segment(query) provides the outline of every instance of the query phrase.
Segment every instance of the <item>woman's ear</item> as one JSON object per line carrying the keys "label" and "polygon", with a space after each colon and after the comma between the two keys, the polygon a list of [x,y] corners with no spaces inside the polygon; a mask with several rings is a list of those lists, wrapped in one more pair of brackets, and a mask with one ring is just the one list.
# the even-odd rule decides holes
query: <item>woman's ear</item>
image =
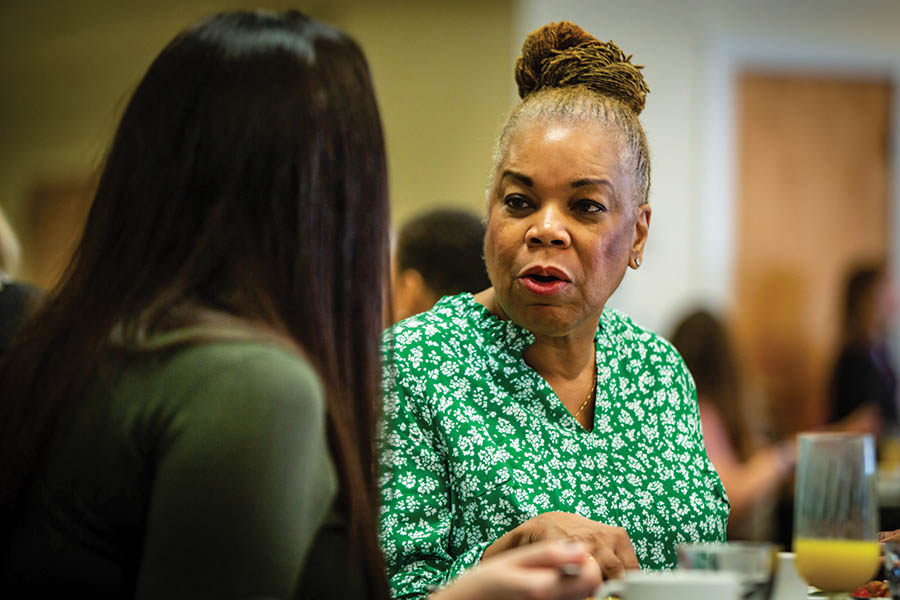
{"label": "woman's ear", "polygon": [[643,260],[643,252],[646,241],[648,237],[652,209],[648,203],[637,206],[637,215],[634,227],[634,234],[629,265],[635,269],[639,267]]}

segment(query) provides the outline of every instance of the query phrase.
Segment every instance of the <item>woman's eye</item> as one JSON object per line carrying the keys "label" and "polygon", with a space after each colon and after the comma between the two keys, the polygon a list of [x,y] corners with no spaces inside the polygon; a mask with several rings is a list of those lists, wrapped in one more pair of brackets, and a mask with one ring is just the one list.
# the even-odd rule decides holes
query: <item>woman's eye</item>
{"label": "woman's eye", "polygon": [[575,209],[580,212],[590,214],[595,214],[602,213],[607,211],[606,207],[602,204],[591,200],[584,199],[576,202],[575,205]]}
{"label": "woman's eye", "polygon": [[509,195],[504,198],[504,204],[512,210],[523,210],[529,208],[530,204],[527,198],[523,196],[519,195]]}

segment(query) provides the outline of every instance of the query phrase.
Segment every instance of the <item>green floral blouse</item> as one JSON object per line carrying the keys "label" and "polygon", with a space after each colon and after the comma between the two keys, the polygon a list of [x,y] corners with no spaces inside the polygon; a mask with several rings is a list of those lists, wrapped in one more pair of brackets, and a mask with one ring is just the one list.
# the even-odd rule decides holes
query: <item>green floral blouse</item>
{"label": "green floral blouse", "polygon": [[478,562],[485,548],[516,525],[547,511],[565,511],[628,530],[642,568],[665,569],[675,566],[677,545],[689,541],[724,541],[729,505],[724,489],[704,449],[693,380],[673,346],[658,336],[643,329],[617,310],[605,309],[595,338],[598,387],[593,431],[586,431],[570,414],[543,378],[525,362],[523,352],[534,340],[533,334],[511,321],[500,320],[468,294],[443,298],[432,310],[399,323],[386,332],[384,342],[384,420],[380,434],[381,539],[393,592],[396,598],[419,598],[427,595],[426,587],[445,583]]}

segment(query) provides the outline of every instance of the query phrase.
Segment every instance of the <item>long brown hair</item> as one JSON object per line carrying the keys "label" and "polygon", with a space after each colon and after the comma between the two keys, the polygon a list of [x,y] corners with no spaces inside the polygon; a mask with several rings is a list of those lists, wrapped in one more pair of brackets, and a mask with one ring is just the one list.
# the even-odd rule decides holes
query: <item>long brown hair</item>
{"label": "long brown hair", "polygon": [[870,334],[869,330],[875,309],[874,302],[874,293],[887,277],[886,265],[882,262],[872,262],[855,266],[846,277],[844,289],[843,308],[843,333],[844,343],[853,343],[870,344],[872,340],[867,339]]}
{"label": "long brown hair", "polygon": [[710,313],[704,310],[698,310],[686,316],[675,329],[671,341],[681,355],[694,379],[699,397],[713,405],[720,414],[731,442],[740,458],[744,458],[750,453],[751,439],[742,415],[743,399],[736,359],[725,326]]}
{"label": "long brown hair", "polygon": [[340,30],[293,12],[223,12],[180,33],[153,62],[126,107],[106,162],[82,238],[63,280],[0,365],[0,480],[0,548],[5,549],[27,486],[56,427],[64,427],[67,412],[78,403],[101,361],[171,324],[173,315],[191,314],[191,310],[223,312],[280,333],[302,348],[317,370],[326,388],[330,448],[340,476],[340,506],[349,520],[351,544],[368,566],[372,597],[388,597],[381,556],[376,539],[373,437],[379,394],[379,342],[382,325],[382,293],[388,266],[386,158],[380,119],[366,61],[357,44]]}

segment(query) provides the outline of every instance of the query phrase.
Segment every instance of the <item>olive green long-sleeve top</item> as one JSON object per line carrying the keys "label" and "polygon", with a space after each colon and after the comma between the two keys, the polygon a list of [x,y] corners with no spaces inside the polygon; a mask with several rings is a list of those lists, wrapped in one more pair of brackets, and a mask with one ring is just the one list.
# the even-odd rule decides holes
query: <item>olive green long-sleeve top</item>
{"label": "olive green long-sleeve top", "polygon": [[395,597],[405,599],[424,598],[429,585],[441,585],[478,562],[486,547],[519,524],[544,512],[563,511],[627,529],[642,567],[656,569],[674,568],[678,543],[724,540],[729,505],[723,486],[704,449],[693,379],[673,346],[613,309],[604,310],[595,337],[597,384],[593,431],[587,431],[575,420],[543,378],[525,362],[523,351],[534,342],[534,335],[512,321],[499,320],[469,294],[442,298],[432,310],[397,324],[385,333],[384,416],[381,438],[379,482],[382,491],[381,540]]}
{"label": "olive green long-sleeve top", "polygon": [[0,590],[18,590],[35,597],[64,592],[66,597],[207,598],[302,597],[296,589],[316,535],[329,520],[337,484],[326,441],[324,397],[315,373],[301,357],[271,345],[237,340],[131,354],[95,383],[70,417],[58,427],[47,456],[28,497],[27,510],[0,571]]}

